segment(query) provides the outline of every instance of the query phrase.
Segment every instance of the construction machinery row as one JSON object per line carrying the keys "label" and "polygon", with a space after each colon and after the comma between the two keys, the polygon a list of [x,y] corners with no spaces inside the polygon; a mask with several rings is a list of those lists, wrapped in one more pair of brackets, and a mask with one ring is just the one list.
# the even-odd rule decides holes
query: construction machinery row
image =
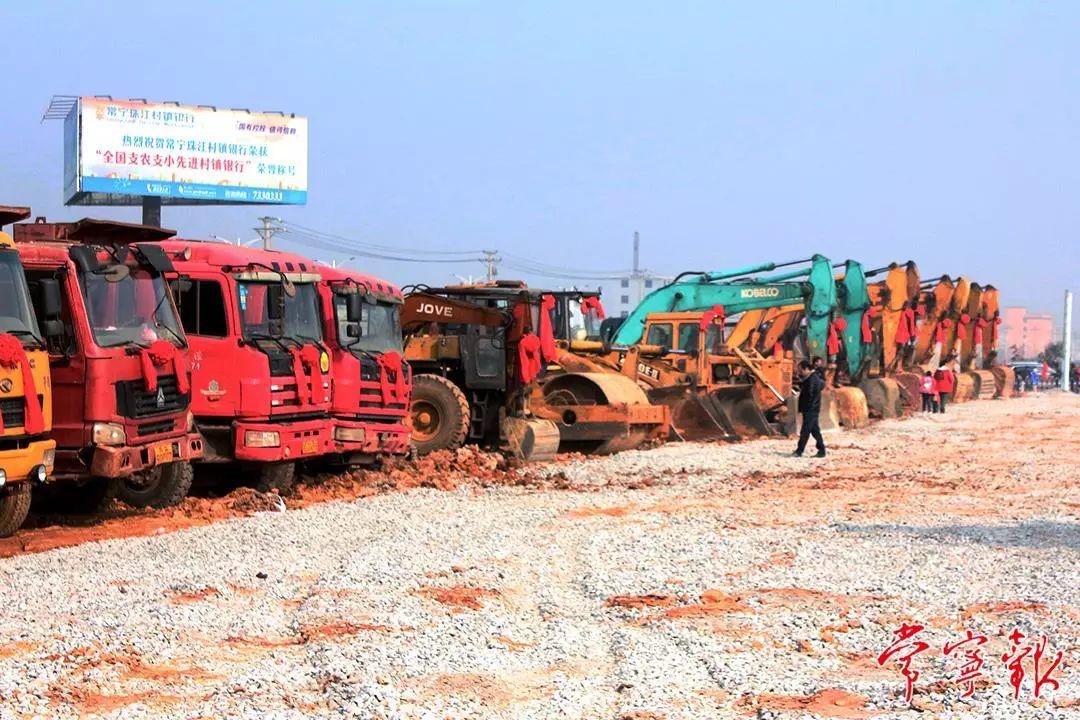
{"label": "construction machinery row", "polygon": [[1013,384],[994,353],[1000,316],[996,289],[945,276],[922,281],[913,262],[866,271],[854,260],[834,264],[824,256],[720,271],[684,273],[646,297],[625,319],[606,318],[598,292],[533,289],[518,281],[401,289],[379,278],[318,264],[294,254],[184,239],[160,228],[89,219],[68,223],[30,221],[28,208],[0,207],[0,227],[14,223],[11,234],[0,238],[0,419],[0,534],[14,533],[27,515],[33,485],[70,507],[93,508],[111,496],[137,507],[163,507],[183,500],[193,481],[193,464],[237,464],[250,470],[259,489],[287,492],[298,465],[319,469],[368,465],[387,457],[454,449],[469,441],[508,450],[523,460],[547,460],[561,450],[605,454],[667,439],[725,440],[787,432],[794,424],[793,365],[800,358],[820,357],[827,361],[829,386],[821,425],[863,426],[870,417],[893,417],[915,401],[920,373],[950,361],[961,371],[955,400],[1006,395]]}

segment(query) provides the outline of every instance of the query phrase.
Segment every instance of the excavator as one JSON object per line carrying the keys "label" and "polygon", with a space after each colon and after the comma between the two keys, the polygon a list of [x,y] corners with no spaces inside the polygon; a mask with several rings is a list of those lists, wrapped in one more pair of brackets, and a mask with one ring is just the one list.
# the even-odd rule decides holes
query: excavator
{"label": "excavator", "polygon": [[603,454],[635,448],[650,438],[667,436],[669,414],[666,407],[652,405],[633,379],[606,368],[577,369],[565,349],[572,339],[597,336],[598,294],[579,291],[547,291],[529,288],[521,281],[500,282],[435,288],[420,286],[407,289],[401,315],[406,357],[414,371],[412,410],[413,440],[420,454],[459,447],[467,440],[496,444],[504,442],[517,457],[531,461],[551,459],[561,449]]}
{"label": "excavator", "polygon": [[868,344],[864,363],[851,379],[864,391],[869,409],[874,416],[884,418],[899,417],[905,404],[913,408],[919,397],[919,374],[905,371],[904,358],[918,338],[916,322],[920,284],[918,268],[914,262],[896,263],[864,273],[870,278],[885,272],[884,280],[866,284],[869,303],[860,326],[863,342]]}
{"label": "excavator", "polygon": [[[792,354],[788,353],[768,358],[744,343],[772,309],[792,307],[808,308],[805,341],[809,354],[822,352],[828,340],[829,320],[837,296],[830,263],[823,255],[807,259],[783,264],[770,263],[727,271],[683,273],[672,283],[649,294],[605,342],[570,342],[568,363],[575,362],[580,369],[601,365],[619,369],[646,387],[650,401],[672,408],[672,437],[676,439],[736,439],[747,436],[773,434],[786,415],[785,406],[792,381]],[[768,276],[758,276],[763,272],[809,262],[810,267]],[[728,339],[723,337],[727,316],[740,318]]]}
{"label": "excavator", "polygon": [[917,300],[916,313],[918,324],[917,336],[910,358],[906,365],[915,370],[922,368],[935,369],[941,364],[942,357],[940,351],[945,340],[952,322],[949,316],[956,284],[947,274],[940,277],[921,281]]}
{"label": "excavator", "polygon": [[981,338],[981,370],[991,372],[995,385],[995,398],[1006,398],[1011,396],[1015,378],[1014,371],[1007,366],[999,363],[997,349],[999,333],[998,329],[1002,322],[999,293],[995,287],[987,286],[983,288],[982,316],[976,321],[976,344]]}

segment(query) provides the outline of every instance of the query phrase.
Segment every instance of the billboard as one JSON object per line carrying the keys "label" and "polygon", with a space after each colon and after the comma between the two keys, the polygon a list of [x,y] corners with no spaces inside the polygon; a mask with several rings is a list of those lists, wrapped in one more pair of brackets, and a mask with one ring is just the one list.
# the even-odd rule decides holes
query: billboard
{"label": "billboard", "polygon": [[306,204],[307,194],[307,118],[278,113],[264,113],[94,97],[81,97],[65,119],[64,197],[66,204],[140,205],[144,196],[162,197],[162,204]]}

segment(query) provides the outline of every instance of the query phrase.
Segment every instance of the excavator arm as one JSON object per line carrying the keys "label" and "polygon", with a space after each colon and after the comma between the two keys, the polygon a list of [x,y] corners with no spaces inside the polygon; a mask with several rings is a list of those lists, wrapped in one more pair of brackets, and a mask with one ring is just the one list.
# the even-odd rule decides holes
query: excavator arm
{"label": "excavator arm", "polygon": [[[641,341],[646,319],[650,313],[665,312],[702,311],[721,305],[728,316],[752,310],[802,303],[808,308],[808,335],[811,343],[823,346],[827,336],[829,315],[835,302],[835,289],[832,278],[831,266],[827,258],[815,254],[808,274],[806,269],[747,281],[718,282],[727,277],[748,274],[770,266],[705,274],[692,281],[674,282],[649,294],[624,321],[613,338],[613,344],[619,346],[635,345]],[[793,279],[806,276],[799,282]]]}
{"label": "excavator arm", "polygon": [[510,323],[510,315],[505,311],[495,308],[486,307],[472,302],[421,291],[411,293],[405,297],[401,311],[401,320],[403,331],[407,336],[429,323],[475,325],[491,327],[501,327]]}

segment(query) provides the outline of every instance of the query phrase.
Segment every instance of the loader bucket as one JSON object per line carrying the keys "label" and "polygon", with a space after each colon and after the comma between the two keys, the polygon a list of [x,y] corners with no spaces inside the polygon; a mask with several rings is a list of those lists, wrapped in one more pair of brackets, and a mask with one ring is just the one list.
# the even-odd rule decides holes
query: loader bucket
{"label": "loader bucket", "polygon": [[775,434],[773,428],[762,412],[753,395],[753,387],[749,385],[731,385],[718,388],[707,396],[709,406],[717,413],[721,413],[727,417],[737,436],[744,437],[771,436]]}
{"label": "loader bucket", "polygon": [[551,460],[557,454],[559,446],[559,430],[551,420],[526,419],[513,417],[506,417],[503,422],[503,434],[512,453],[519,459],[527,462]]}
{"label": "loader bucket", "polygon": [[651,402],[669,407],[671,411],[670,439],[701,442],[722,440],[736,441],[742,438],[774,434],[772,428],[753,398],[752,385],[733,385],[720,388],[710,393],[700,392],[684,387],[668,387],[656,388],[649,391],[649,398]]}

